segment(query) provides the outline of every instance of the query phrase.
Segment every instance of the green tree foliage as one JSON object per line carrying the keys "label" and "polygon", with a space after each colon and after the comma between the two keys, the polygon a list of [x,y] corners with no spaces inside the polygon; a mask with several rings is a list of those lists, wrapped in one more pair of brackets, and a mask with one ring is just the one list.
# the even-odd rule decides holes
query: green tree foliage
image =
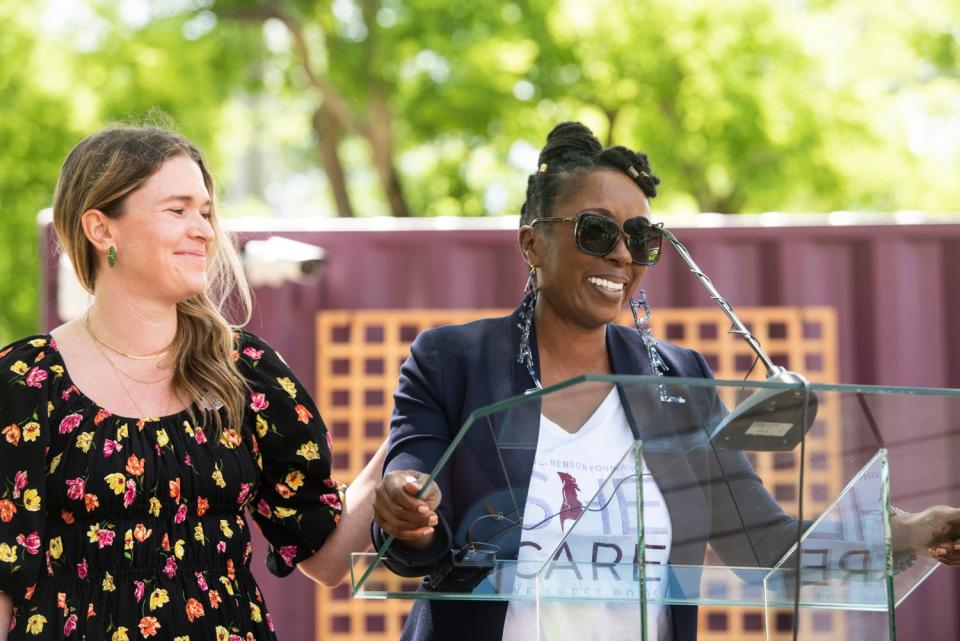
{"label": "green tree foliage", "polygon": [[37,44],[31,34],[30,25],[36,24],[37,14],[28,3],[0,2],[0,23],[3,27],[0,37],[0,65],[0,212],[3,218],[0,247],[0,345],[35,331],[38,325],[38,299],[41,248],[38,239],[37,213],[49,204],[60,164],[75,137],[64,95],[38,88],[32,80],[42,71],[37,56]]}

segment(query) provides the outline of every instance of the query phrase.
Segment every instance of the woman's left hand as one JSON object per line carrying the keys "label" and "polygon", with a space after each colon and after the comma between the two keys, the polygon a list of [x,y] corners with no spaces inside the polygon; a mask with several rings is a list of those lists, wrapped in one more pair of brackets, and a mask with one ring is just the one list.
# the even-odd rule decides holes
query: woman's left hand
{"label": "woman's left hand", "polygon": [[928,556],[948,566],[960,566],[960,508],[939,505],[930,507],[918,513],[895,515],[891,520],[894,551],[908,551],[921,556]]}

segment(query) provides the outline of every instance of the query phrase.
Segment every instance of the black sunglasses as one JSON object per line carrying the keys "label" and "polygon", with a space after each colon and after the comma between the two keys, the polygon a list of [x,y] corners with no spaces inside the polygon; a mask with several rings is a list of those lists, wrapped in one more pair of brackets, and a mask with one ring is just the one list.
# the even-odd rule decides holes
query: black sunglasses
{"label": "black sunglasses", "polygon": [[626,239],[626,246],[631,256],[633,265],[651,266],[656,264],[660,256],[663,237],[662,223],[652,224],[647,218],[640,216],[625,220],[623,229],[610,217],[591,211],[579,212],[575,217],[551,217],[537,218],[529,222],[531,226],[541,223],[554,222],[575,222],[575,241],[578,249],[587,254],[597,256],[605,256],[612,251],[622,236]]}

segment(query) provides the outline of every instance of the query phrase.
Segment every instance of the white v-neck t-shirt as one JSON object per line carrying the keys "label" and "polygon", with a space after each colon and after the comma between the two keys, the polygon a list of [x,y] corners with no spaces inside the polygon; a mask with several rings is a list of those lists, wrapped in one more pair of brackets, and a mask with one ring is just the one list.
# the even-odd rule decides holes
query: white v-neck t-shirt
{"label": "white v-neck t-shirt", "polygon": [[[547,628],[562,630],[565,638],[612,641],[635,639],[640,623],[639,604],[639,583],[636,579],[637,535],[636,467],[632,456],[620,462],[634,440],[616,388],[612,389],[591,417],[573,434],[541,415],[538,441],[524,513],[518,561],[545,561],[582,512],[575,531],[553,557],[557,561],[547,582],[549,590],[562,591],[566,600],[545,602],[540,618],[546,624],[541,638],[547,640],[558,636]],[[647,599],[662,594],[662,573],[670,554],[672,528],[667,505],[651,473],[643,466],[643,501],[646,554]],[[536,607],[533,601],[511,601],[508,607],[502,641],[530,641],[536,627]],[[647,603],[647,637],[650,641],[673,638],[666,607]],[[537,590],[535,579],[518,577],[513,592],[533,597]],[[593,562],[622,564],[615,567],[594,567]],[[628,599],[624,602],[604,602],[602,598]],[[590,500],[603,486],[603,493],[591,504]],[[603,485],[614,470],[613,481]],[[538,564],[520,563],[525,569]],[[578,595],[592,595],[578,602]]]}

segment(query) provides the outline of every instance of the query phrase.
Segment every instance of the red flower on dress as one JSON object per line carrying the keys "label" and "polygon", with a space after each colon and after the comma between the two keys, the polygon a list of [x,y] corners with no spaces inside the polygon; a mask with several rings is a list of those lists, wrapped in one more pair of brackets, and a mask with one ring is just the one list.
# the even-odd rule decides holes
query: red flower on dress
{"label": "red flower on dress", "polygon": [[173,556],[167,558],[167,560],[162,571],[167,578],[172,579],[176,575],[177,569],[177,565],[175,560]]}
{"label": "red flower on dress", "polygon": [[85,579],[87,576],[89,567],[85,558],[81,562],[76,565],[77,570],[77,574],[80,579]]}
{"label": "red flower on dress", "polygon": [[127,508],[132,505],[135,499],[136,495],[136,482],[132,479],[127,479],[126,484],[126,488],[124,494],[123,506]]}
{"label": "red flower on dress", "polygon": [[67,490],[67,496],[72,500],[81,500],[84,498],[85,488],[85,482],[83,478],[78,477],[78,478],[66,480]]}
{"label": "red flower on dress", "polygon": [[25,489],[28,483],[28,475],[27,471],[19,471],[15,474],[14,481],[14,486],[12,495],[14,499],[19,498],[23,489]]}
{"label": "red flower on dress", "polygon": [[17,543],[24,547],[29,554],[34,555],[38,554],[41,544],[41,540],[38,532],[34,531],[28,535],[18,534],[16,538]]}
{"label": "red flower on dress", "polygon": [[311,412],[302,404],[299,404],[294,408],[297,415],[297,421],[304,423],[308,423],[313,416]]}
{"label": "red flower on dress", "polygon": [[94,424],[98,425],[102,422],[107,418],[111,416],[110,412],[102,408],[98,410],[98,411],[94,419]]}

